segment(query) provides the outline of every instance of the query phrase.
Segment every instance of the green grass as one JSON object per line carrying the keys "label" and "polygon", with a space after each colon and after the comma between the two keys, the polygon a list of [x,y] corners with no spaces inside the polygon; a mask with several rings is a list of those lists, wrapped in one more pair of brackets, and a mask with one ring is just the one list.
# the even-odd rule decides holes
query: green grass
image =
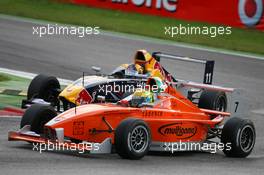
{"label": "green grass", "polygon": [[0,82],[5,81],[9,81],[10,79],[7,75],[1,74],[0,75]]}
{"label": "green grass", "polygon": [[[0,73],[0,79],[3,81],[0,81],[0,89],[7,89],[22,90],[26,91],[30,81],[29,79],[22,78],[15,76],[7,74]],[[11,106],[20,107],[21,105],[21,100],[25,98],[26,97],[21,96],[9,95],[4,94],[0,94],[0,107]],[[1,78],[1,77],[6,77],[2,79]]]}
{"label": "green grass", "polygon": [[2,94],[0,94],[0,109],[5,107],[8,106],[12,106],[20,108],[21,107],[21,103],[22,99],[25,99],[25,97],[21,96],[14,96]]}
{"label": "green grass", "polygon": [[208,24],[193,22],[188,22],[167,18],[153,16],[149,16],[131,13],[119,12],[121,11],[106,10],[86,7],[69,4],[62,4],[49,0],[0,0],[0,13],[45,20],[63,23],[86,26],[99,26],[101,29],[127,33],[135,34],[157,38],[187,43],[198,44],[220,48],[239,51],[249,52],[253,53],[264,54],[264,32],[254,30],[246,29],[245,30],[241,29],[233,28],[231,35],[226,35],[213,38],[202,35],[183,35],[172,38],[164,34],[165,30],[164,29],[165,26],[177,26],[180,24],[185,25],[189,24],[193,26],[213,26]]}
{"label": "green grass", "polygon": [[0,81],[0,88],[3,89],[9,89],[22,90],[26,91],[29,84],[31,80],[15,76],[7,74],[1,73],[0,72],[0,77],[5,77],[6,80],[4,81]]}

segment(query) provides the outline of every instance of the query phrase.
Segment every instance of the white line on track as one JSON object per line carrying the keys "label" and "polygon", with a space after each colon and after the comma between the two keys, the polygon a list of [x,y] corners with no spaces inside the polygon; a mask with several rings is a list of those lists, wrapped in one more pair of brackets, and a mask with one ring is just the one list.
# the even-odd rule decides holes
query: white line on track
{"label": "white line on track", "polygon": [[[38,74],[30,73],[22,71],[13,70],[5,68],[0,68],[0,72],[13,75],[16,76],[28,79],[32,79]],[[58,81],[59,79],[61,85],[67,85],[73,82],[70,80],[58,78]]]}
{"label": "white line on track", "polygon": [[256,110],[252,110],[253,113],[257,114],[264,115],[264,109],[258,109]]}
{"label": "white line on track", "polygon": [[0,118],[16,118],[21,119],[22,116],[12,116],[4,115],[0,115]]}

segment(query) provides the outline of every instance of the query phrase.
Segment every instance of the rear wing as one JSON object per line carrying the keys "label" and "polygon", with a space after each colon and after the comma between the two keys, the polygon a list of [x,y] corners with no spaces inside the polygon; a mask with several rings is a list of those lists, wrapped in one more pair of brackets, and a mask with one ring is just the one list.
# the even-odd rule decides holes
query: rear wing
{"label": "rear wing", "polygon": [[154,57],[159,63],[160,61],[160,59],[163,58],[168,59],[181,61],[190,62],[201,64],[204,64],[205,66],[203,82],[205,84],[212,84],[213,78],[214,69],[214,65],[215,61],[213,60],[205,60],[194,58],[187,57],[175,55],[159,52],[153,52],[152,55],[153,59]]}
{"label": "rear wing", "polygon": [[181,56],[175,55],[159,52],[153,52],[152,57],[156,59],[159,63],[161,59],[162,58],[179,61],[190,62],[201,64],[205,65],[204,76],[203,83],[198,83],[190,81],[183,80],[177,79],[173,82],[166,82],[168,83],[175,86],[177,90],[181,92],[185,97],[189,98],[191,94],[192,95],[195,95],[194,99],[199,99],[200,95],[201,95],[202,91],[206,90],[215,91],[221,91],[226,93],[228,103],[227,106],[227,112],[229,112],[233,118],[233,116],[237,116],[239,117],[247,115],[249,112],[249,103],[247,99],[245,97],[245,93],[242,89],[230,88],[213,85],[212,86],[214,71],[214,67],[215,61],[211,60],[206,60],[200,59]]}

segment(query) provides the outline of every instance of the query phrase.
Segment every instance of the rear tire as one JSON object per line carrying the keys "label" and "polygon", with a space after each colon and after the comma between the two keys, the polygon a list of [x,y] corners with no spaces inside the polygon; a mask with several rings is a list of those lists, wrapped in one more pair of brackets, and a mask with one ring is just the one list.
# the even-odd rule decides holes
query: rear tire
{"label": "rear tire", "polygon": [[58,91],[60,88],[60,84],[56,77],[44,75],[40,74],[41,75],[37,75],[31,82],[28,88],[27,97],[28,101],[29,100],[33,98],[39,98],[45,100],[46,102],[50,102],[53,106],[55,106],[59,104],[58,95]]}
{"label": "rear tire", "polygon": [[198,107],[201,108],[212,110],[223,111],[221,112],[226,112],[227,106],[227,98],[225,92],[217,91],[212,91],[204,90],[201,95],[199,100]]}
{"label": "rear tire", "polygon": [[[226,147],[223,151],[227,157],[247,157],[252,151],[254,147],[256,137],[255,128],[253,122],[247,119],[242,119],[235,117],[230,119],[226,122],[226,123],[223,128],[221,137],[221,141],[225,146]],[[229,144],[231,145],[228,148],[226,145]]]}
{"label": "rear tire", "polygon": [[115,147],[116,151],[122,158],[135,160],[143,158],[147,153],[149,149],[151,141],[151,135],[150,130],[147,124],[143,121],[139,119],[129,118],[124,120],[123,120],[116,129],[115,132]]}
{"label": "rear tire", "polygon": [[30,125],[31,127],[31,131],[32,131],[38,134],[43,134],[44,125],[49,121],[54,118],[57,114],[53,107],[44,105],[34,104],[27,109],[22,117],[20,125],[20,128],[22,128],[26,125]]}

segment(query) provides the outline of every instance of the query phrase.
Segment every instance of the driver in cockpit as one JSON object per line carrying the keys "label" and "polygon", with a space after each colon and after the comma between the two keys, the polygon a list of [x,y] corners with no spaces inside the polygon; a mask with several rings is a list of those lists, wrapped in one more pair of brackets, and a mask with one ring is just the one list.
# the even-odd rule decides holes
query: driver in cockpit
{"label": "driver in cockpit", "polygon": [[162,70],[160,63],[149,53],[145,50],[138,50],[135,55],[134,59],[134,63],[135,65],[139,65],[141,66],[143,70],[143,74],[149,75],[147,76],[149,77],[158,77],[162,80],[166,79],[165,78],[165,74],[164,76]]}
{"label": "driver in cockpit", "polygon": [[142,75],[147,78],[148,77],[158,77],[162,80],[164,80],[166,75],[164,75],[164,73],[160,64],[156,59],[152,57],[152,55],[145,50],[138,50],[135,55],[134,58],[134,63],[132,64],[123,64],[118,68],[114,71],[111,74],[119,78],[124,78],[124,76],[133,76]]}
{"label": "driver in cockpit", "polygon": [[126,99],[119,101],[119,105],[120,104],[123,106],[140,107],[145,104],[149,105],[153,105],[158,99],[158,95],[162,92],[164,92],[167,86],[166,85],[159,77],[152,77],[148,79],[146,85],[144,89],[137,89],[131,96],[131,98],[128,102]]}

